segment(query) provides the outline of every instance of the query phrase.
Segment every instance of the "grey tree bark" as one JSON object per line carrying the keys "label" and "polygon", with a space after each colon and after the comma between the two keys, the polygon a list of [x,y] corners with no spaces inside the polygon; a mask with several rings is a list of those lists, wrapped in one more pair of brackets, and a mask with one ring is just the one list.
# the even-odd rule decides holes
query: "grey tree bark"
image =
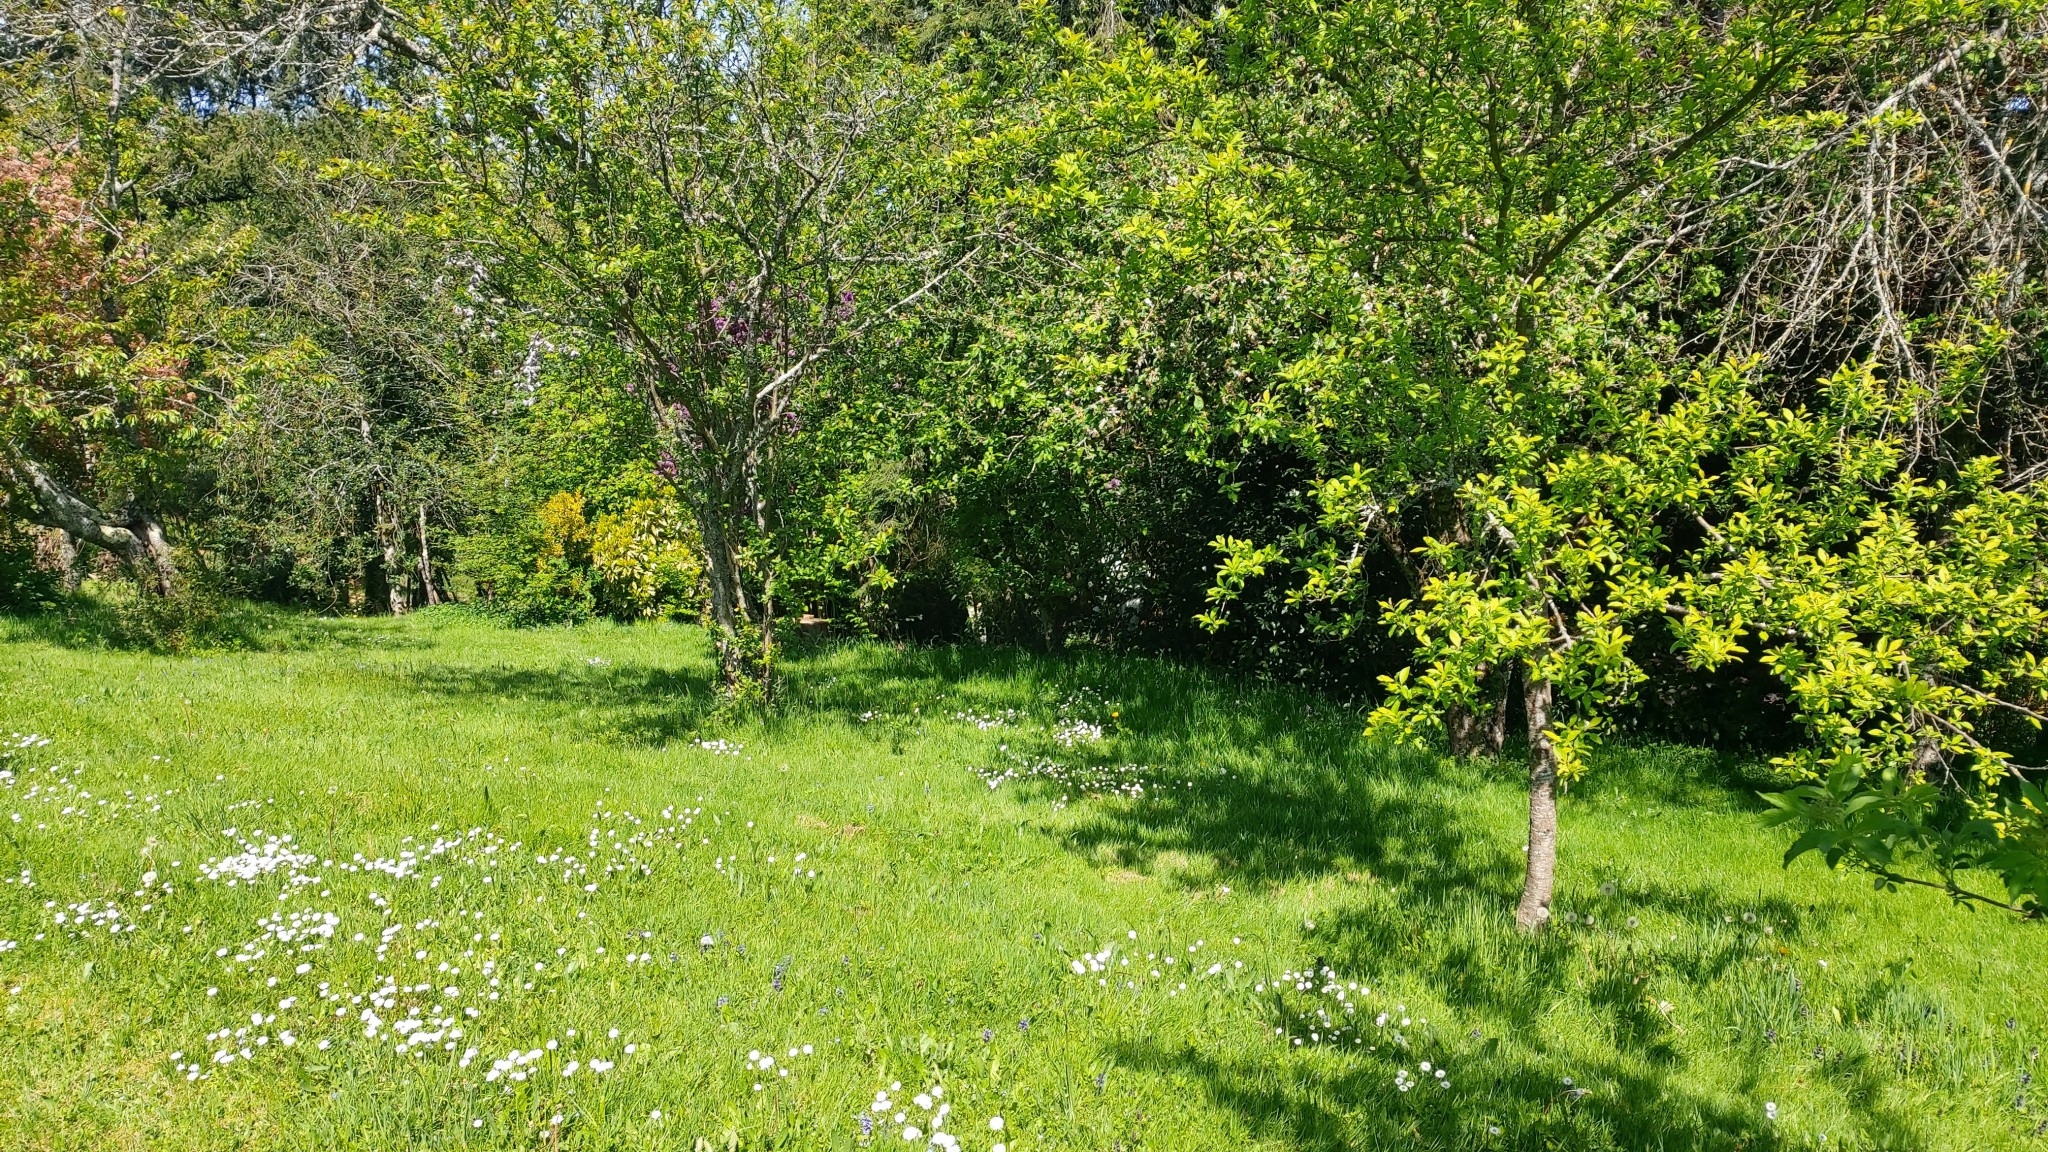
{"label": "grey tree bark", "polygon": [[82,583],[83,561],[79,539],[67,530],[55,529],[58,557],[62,569],[61,582],[62,590],[67,594],[77,594]]}
{"label": "grey tree bark", "polygon": [[29,522],[66,532],[72,541],[91,545],[117,555],[151,583],[159,594],[170,595],[177,587],[176,562],[161,524],[154,516],[132,505],[118,513],[109,513],[77,493],[34,458],[21,451],[0,452],[0,469],[26,499],[20,502],[19,511]]}
{"label": "grey tree bark", "polygon": [[706,575],[710,593],[710,616],[726,691],[738,691],[746,677],[742,628],[748,614],[745,590],[728,531],[722,487],[716,473],[702,485],[693,504],[706,565]]}
{"label": "grey tree bark", "polygon": [[1524,677],[1524,698],[1528,719],[1530,768],[1528,834],[1524,886],[1516,914],[1517,928],[1526,933],[1538,932],[1549,918],[1554,885],[1558,837],[1557,802],[1557,756],[1548,731],[1554,686],[1547,680],[1529,674]]}
{"label": "grey tree bark", "polygon": [[402,534],[395,509],[380,486],[373,493],[373,520],[382,559],[388,610],[393,616],[402,615],[409,611],[410,605],[404,584],[401,545]]}
{"label": "grey tree bark", "polygon": [[428,525],[426,504],[422,503],[418,506],[417,540],[418,544],[418,573],[427,605],[433,606],[441,604],[441,598],[436,587],[429,545]]}

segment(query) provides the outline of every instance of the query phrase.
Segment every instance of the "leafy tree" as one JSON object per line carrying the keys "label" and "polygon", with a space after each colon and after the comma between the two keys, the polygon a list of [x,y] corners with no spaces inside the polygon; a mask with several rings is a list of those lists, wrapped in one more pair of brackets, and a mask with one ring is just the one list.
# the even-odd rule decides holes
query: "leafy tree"
{"label": "leafy tree", "polygon": [[[5,375],[0,378],[0,476],[7,484],[11,511],[120,556],[167,594],[173,590],[175,567],[160,519],[147,504],[175,466],[171,452],[181,441],[195,395],[186,387],[187,358],[179,343],[122,308],[123,293],[145,274],[133,261],[104,258],[84,200],[76,191],[79,166],[57,155],[0,154],[0,247],[4,247],[4,279],[0,279],[0,325],[4,325]],[[112,509],[80,492],[72,479],[91,469],[94,487],[114,498]]]}
{"label": "leafy tree", "polygon": [[355,57],[378,37],[374,10],[316,2],[246,6],[29,2],[8,7],[0,37],[0,90],[5,96],[6,299],[0,410],[0,472],[12,513],[123,557],[159,592],[172,592],[178,572],[165,527],[166,512],[193,508],[204,432],[243,363],[237,309],[223,306],[225,283],[238,259],[244,237],[208,216],[217,196],[195,195],[190,146],[207,116],[268,101],[282,104],[318,96],[353,74]]}
{"label": "leafy tree", "polygon": [[492,274],[554,323],[614,343],[629,358],[631,390],[645,406],[659,442],[661,466],[685,495],[703,545],[712,621],[728,691],[765,690],[770,683],[781,560],[770,529],[778,518],[778,454],[791,451],[822,370],[887,327],[959,271],[978,251],[946,172],[943,75],[868,44],[834,15],[739,3],[667,11],[620,5],[506,4],[452,0],[419,8],[409,27],[431,83],[413,119],[443,198],[441,227],[491,260]]}
{"label": "leafy tree", "polygon": [[[1560,4],[1513,8],[1484,3],[1417,8],[1363,1],[1339,5],[1250,4],[1180,35],[1171,53],[1133,44],[1109,53],[1070,36],[1058,43],[1080,61],[1044,99],[1052,114],[1012,133],[1044,155],[1033,202],[1087,223],[1070,228],[1098,340],[1070,369],[1113,402],[1164,415],[1193,453],[1227,462],[1246,443],[1277,442],[1313,464],[1303,524],[1282,543],[1227,539],[1209,623],[1284,555],[1305,575],[1296,602],[1327,605],[1326,625],[1341,634],[1373,624],[1388,574],[1413,598],[1471,577],[1471,558],[1500,544],[1468,502],[1502,503],[1478,479],[1540,470],[1591,443],[1614,421],[1608,390],[1630,394],[1676,347],[1652,315],[1608,291],[1613,260],[1636,244],[1660,199],[1711,185],[1746,129],[1804,86],[1811,66],[1851,53],[1884,67],[1923,42],[1926,28],[1978,19],[1970,6],[1878,13],[1856,5],[1765,5],[1711,12],[1669,5]],[[1439,689],[1454,734],[1483,730],[1475,715],[1505,716],[1498,697],[1519,664],[1531,728],[1532,844],[1521,922],[1534,928],[1547,908],[1558,754],[1569,764],[1581,719],[1627,696],[1627,664],[1577,670],[1530,656],[1550,601],[1590,595],[1537,579],[1500,627],[1519,637]],[[1398,615],[1391,621],[1413,640],[1435,634]],[[1517,567],[1517,581],[1544,569],[1532,558]],[[1578,701],[1551,719],[1560,692]]]}
{"label": "leafy tree", "polygon": [[[1527,457],[1470,481],[1461,495],[1471,520],[1461,541],[1429,541],[1444,574],[1426,582],[1421,598],[1387,605],[1388,624],[1415,639],[1419,671],[1386,677],[1388,698],[1371,719],[1375,731],[1413,738],[1477,693],[1482,669],[1512,660],[1523,668],[1532,750],[1531,865],[1517,920],[1531,927],[1546,917],[1555,846],[1555,786],[1578,775],[1608,715],[1643,683],[1642,648],[1668,645],[1697,670],[1722,666],[1762,644],[1764,662],[1783,683],[1813,742],[1778,761],[1794,778],[1815,781],[1774,797],[1780,820],[1801,830],[1787,862],[1811,850],[1872,871],[1882,882],[1933,884],[1961,897],[2030,910],[2039,905],[2047,861],[2039,790],[2012,761],[2013,726],[1986,733],[1983,721],[2007,713],[2038,725],[2048,693],[2042,662],[2048,563],[2042,544],[2048,489],[2006,483],[1990,457],[1948,475],[1918,476],[1910,463],[1910,414],[1925,397],[1889,387],[1866,368],[1842,370],[1825,384],[1826,409],[1768,411],[1739,367],[1725,365],[1676,389],[1654,374],[1603,403],[1583,447],[1553,458]],[[2004,901],[1964,888],[1957,874],[1970,867],[1995,871],[2012,896]],[[1931,867],[1938,881],[1907,875],[1906,867]]]}
{"label": "leafy tree", "polygon": [[251,112],[210,122],[207,154],[223,162],[215,218],[235,224],[246,243],[225,288],[245,316],[242,343],[248,363],[213,421],[211,522],[200,537],[246,574],[244,586],[329,607],[398,613],[448,597],[450,545],[471,513],[467,480],[488,450],[494,411],[526,350],[523,328],[495,321],[473,268],[444,246],[422,243],[396,225],[419,194],[379,175],[403,161],[385,121],[349,108],[330,107],[300,119]]}

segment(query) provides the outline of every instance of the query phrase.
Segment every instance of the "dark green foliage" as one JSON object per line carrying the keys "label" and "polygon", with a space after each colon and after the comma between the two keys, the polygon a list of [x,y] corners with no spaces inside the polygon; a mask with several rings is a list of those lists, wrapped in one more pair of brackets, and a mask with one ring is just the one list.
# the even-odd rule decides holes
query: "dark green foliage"
{"label": "dark green foliage", "polygon": [[0,511],[0,612],[17,613],[41,611],[55,606],[61,591],[60,575],[38,561],[35,537],[20,523],[8,519]]}

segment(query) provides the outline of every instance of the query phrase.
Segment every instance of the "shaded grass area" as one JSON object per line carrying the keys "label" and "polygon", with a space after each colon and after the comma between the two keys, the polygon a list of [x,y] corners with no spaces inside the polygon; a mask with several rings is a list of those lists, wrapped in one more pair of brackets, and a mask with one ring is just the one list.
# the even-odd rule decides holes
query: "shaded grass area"
{"label": "shaded grass area", "polygon": [[[1783,870],[1740,761],[1683,747],[1615,748],[1565,801],[1559,925],[1537,941],[1512,931],[1523,809],[1518,767],[1395,752],[1360,741],[1361,716],[1307,693],[1233,684],[1175,665],[1096,654],[825,644],[793,653],[779,713],[738,723],[717,720],[702,635],[670,625],[505,631],[448,611],[396,621],[336,621],[254,612],[227,649],[175,657],[105,647],[80,623],[0,622],[0,732],[43,733],[52,743],[11,752],[0,802],[0,1020],[0,1144],[9,1147],[922,1147],[932,1128],[909,1096],[942,1083],[963,1148],[1049,1148],[1993,1148],[2046,1144],[2031,1079],[2047,1014],[2042,927],[1954,909],[1932,893],[1878,894],[1809,860]],[[365,991],[401,987],[379,1019],[432,1018],[445,983],[464,1035],[421,1051],[362,1034]],[[192,874],[198,864],[284,834],[319,862],[232,886]],[[243,963],[264,916],[308,909],[337,916],[336,938],[302,958],[279,948]],[[410,875],[339,868],[353,858],[394,863],[456,833],[471,838]],[[54,917],[81,902],[115,903],[134,931],[78,930]],[[517,1084],[483,1074],[512,1049],[544,1053]],[[747,1060],[801,1046],[777,1074]],[[490,1000],[476,981],[484,963],[507,980]]]}

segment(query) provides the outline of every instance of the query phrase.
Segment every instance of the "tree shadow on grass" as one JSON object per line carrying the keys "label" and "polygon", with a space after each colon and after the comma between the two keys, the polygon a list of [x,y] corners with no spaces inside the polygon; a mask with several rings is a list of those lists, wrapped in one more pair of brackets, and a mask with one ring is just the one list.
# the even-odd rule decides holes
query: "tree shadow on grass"
{"label": "tree shadow on grass", "polygon": [[1042,665],[1035,657],[1002,649],[892,648],[882,644],[795,640],[784,653],[776,706],[766,712],[722,709],[708,643],[682,667],[617,662],[597,665],[563,662],[547,667],[504,664],[485,666],[440,662],[412,663],[383,672],[395,683],[408,689],[466,701],[519,701],[551,709],[582,735],[644,747],[662,747],[715,728],[760,724],[771,734],[784,726],[826,719],[864,728],[875,718],[896,719],[924,707],[935,722],[951,715],[935,706],[943,700],[953,708],[1008,707],[1027,696]]}
{"label": "tree shadow on grass", "polygon": [[76,594],[43,611],[0,615],[0,640],[43,644],[75,651],[116,651],[198,657],[230,652],[286,653],[369,646],[385,649],[423,650],[434,644],[430,636],[392,628],[388,618],[325,617],[254,602],[228,600],[217,604],[201,619],[185,619],[169,608],[159,618],[142,609],[132,594],[89,591]]}
{"label": "tree shadow on grass", "polygon": [[[1513,930],[1510,912],[1523,875],[1518,834],[1498,829],[1497,801],[1520,796],[1518,764],[1458,762],[1374,746],[1361,739],[1361,717],[1301,693],[1240,686],[1140,664],[1115,681],[1122,717],[1108,759],[1129,758],[1149,764],[1151,781],[1139,796],[1104,797],[1046,825],[1071,851],[1099,865],[1148,871],[1190,889],[1295,887],[1335,893],[1335,906],[1319,912],[1293,967],[1397,986],[1420,982],[1474,1033],[1449,1051],[1462,1069],[1457,1108],[1427,1113],[1393,1087],[1394,1055],[1299,1066],[1279,1075],[1263,1061],[1235,1063],[1191,1047],[1129,1046],[1113,1056],[1195,1083],[1263,1135],[1303,1149],[1397,1146],[1741,1149],[1778,1147],[1777,1129],[1761,1112],[1763,1047],[1800,1030],[1797,981],[1771,964],[1782,947],[1828,927],[1839,910],[1771,894],[1745,896],[1710,882],[1660,878],[1568,897],[1573,918],[1530,940]],[[1611,818],[1631,805],[1718,812],[1751,811],[1756,802],[1728,758],[1631,749],[1610,783],[1575,800]],[[1695,1045],[1681,1042],[1673,1014],[1649,989],[1672,986],[1731,1002],[1712,1011],[1728,1045],[1757,1057],[1736,1063],[1725,1094],[1702,1088]],[[1926,1144],[1910,1116],[1887,1110],[1867,1084],[1857,1095],[1860,1136],[1880,1147],[1912,1149]],[[1689,924],[1683,944],[1636,930],[1629,918]],[[1576,1022],[1574,1041],[1545,1042],[1561,1011]],[[1486,790],[1497,793],[1490,822],[1473,809]],[[1026,793],[1058,794],[1057,784],[1027,780]],[[1382,1111],[1360,1101],[1400,1098],[1407,1102]],[[1567,1090],[1566,1074],[1591,1091]],[[1730,1076],[1725,1063],[1703,1079]]]}
{"label": "tree shadow on grass", "polygon": [[[1691,1092],[1663,1068],[1624,1058],[1589,1062],[1467,1037],[1456,1043],[1405,1049],[1383,1044],[1377,1052],[1336,1054],[1276,1048],[1271,1059],[1234,1060],[1189,1044],[1175,1045],[1146,1040],[1119,1043],[1108,1052],[1118,1065],[1151,1073],[1198,1090],[1211,1105],[1233,1111],[1255,1136],[1304,1152],[1338,1152],[1366,1148],[1489,1149],[1570,1149],[1581,1152],[1611,1149],[1761,1150],[1788,1147],[1765,1114]],[[1878,1107],[1863,1115],[1865,1136],[1882,1148],[1915,1149],[1926,1146],[1906,1117]],[[1418,1067],[1425,1060],[1448,1071],[1449,1088]],[[1420,1082],[1404,1093],[1397,1084],[1397,1069]]]}
{"label": "tree shadow on grass", "polygon": [[1333,762],[1270,765],[1254,770],[1190,771],[1183,781],[1171,773],[1138,798],[1094,805],[1062,834],[1075,850],[1103,862],[1149,872],[1164,858],[1213,860],[1214,879],[1232,886],[1256,889],[1335,877],[1401,891],[1424,901],[1471,890],[1508,891],[1519,877],[1520,860],[1470,834],[1467,818],[1440,788],[1389,788],[1371,756],[1345,756]]}
{"label": "tree shadow on grass", "polygon": [[618,665],[580,666],[551,670],[506,666],[487,667],[427,664],[387,670],[381,673],[405,688],[465,703],[516,701],[543,709],[579,736],[635,747],[665,747],[701,731],[717,707],[717,698],[700,670]]}

